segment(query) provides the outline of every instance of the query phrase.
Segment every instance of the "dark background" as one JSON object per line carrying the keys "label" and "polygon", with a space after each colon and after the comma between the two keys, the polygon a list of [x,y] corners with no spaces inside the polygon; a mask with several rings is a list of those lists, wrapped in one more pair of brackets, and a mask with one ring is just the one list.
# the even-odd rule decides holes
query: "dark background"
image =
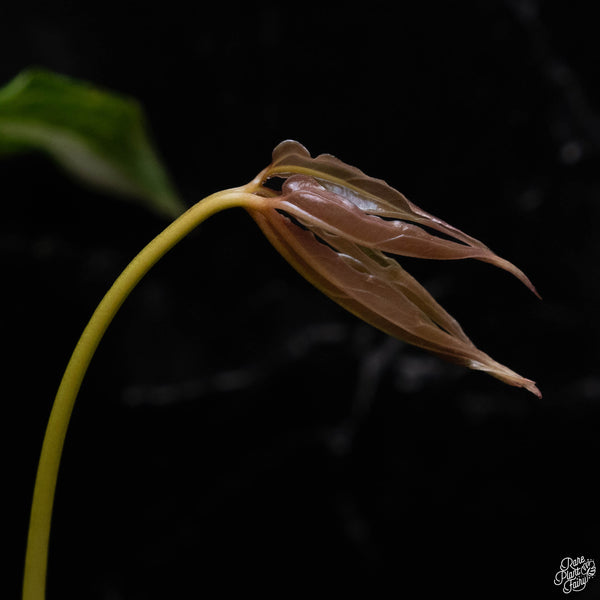
{"label": "dark background", "polygon": [[[599,53],[594,2],[468,0],[361,4],[249,3],[4,3],[0,9],[0,81],[6,82],[28,65],[41,65],[137,97],[144,104],[155,142],[187,204],[215,191],[247,182],[270,161],[270,150],[284,138],[297,138],[314,153],[329,152],[400,189],[418,205],[485,242],[529,275],[545,300],[539,301],[508,274],[478,262],[403,262],[461,323],[474,342],[491,356],[538,382],[543,400],[484,375],[453,366],[389,338],[347,314],[301,279],[270,246],[243,210],[215,216],[172,251],[128,299],[100,347],[76,405],[61,467],[50,555],[48,598],[125,599],[268,596],[287,598],[295,590],[338,597],[351,590],[369,598],[563,597],[552,581],[563,556],[600,559],[597,477],[600,379],[598,355],[600,138]],[[39,450],[55,389],[75,342],[101,296],[135,253],[165,226],[165,222],[135,205],[89,190],[70,180],[43,156],[29,156],[0,161],[3,378],[2,427],[9,448],[3,455],[6,559],[0,597],[18,595],[31,494]],[[580,598],[600,598],[598,575]]]}

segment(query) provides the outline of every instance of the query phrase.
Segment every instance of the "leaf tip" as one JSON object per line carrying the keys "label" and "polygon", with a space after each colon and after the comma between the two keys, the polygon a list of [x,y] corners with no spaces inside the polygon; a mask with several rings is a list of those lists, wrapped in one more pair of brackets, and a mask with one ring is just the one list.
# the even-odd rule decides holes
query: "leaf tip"
{"label": "leaf tip", "polygon": [[487,355],[482,353],[478,360],[473,360],[469,361],[469,367],[475,370],[479,370],[484,371],[503,382],[509,385],[524,388],[541,400],[542,395],[535,382],[522,376],[503,365],[497,362]]}

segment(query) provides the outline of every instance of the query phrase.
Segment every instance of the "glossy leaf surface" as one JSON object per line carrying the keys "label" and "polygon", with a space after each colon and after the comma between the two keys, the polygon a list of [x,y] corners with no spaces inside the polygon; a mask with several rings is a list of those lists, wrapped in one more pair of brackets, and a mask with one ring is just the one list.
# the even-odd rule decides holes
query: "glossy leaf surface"
{"label": "glossy leaf surface", "polygon": [[[410,274],[385,253],[432,259],[477,258],[509,270],[533,290],[533,286],[521,271],[497,256],[478,241],[418,208],[380,180],[372,180],[362,172],[329,155],[322,155],[313,160],[299,143],[287,141],[276,148],[272,164],[267,170],[268,176],[285,177],[280,196],[265,198],[266,209],[250,211],[265,234],[282,255],[308,280],[328,296],[358,317],[389,334],[430,351],[446,359],[474,369],[485,371],[508,384],[522,387],[539,396],[539,391],[534,383],[495,361],[472,343],[460,326]],[[445,233],[446,237],[438,237],[418,226],[425,223],[432,229]]]}
{"label": "glossy leaf surface", "polygon": [[[315,186],[296,180],[297,191],[306,190],[303,202],[308,202],[308,195],[312,193],[314,203],[317,195],[324,197],[324,191],[329,191],[337,196],[336,205],[343,206],[346,214],[350,215],[352,206],[362,213],[392,220],[387,229],[389,237],[397,240],[386,251],[425,258],[440,259],[475,258],[495,265],[513,274],[537,295],[537,291],[523,272],[511,263],[499,257],[481,242],[440,219],[424,211],[408,200],[405,196],[382,180],[370,177],[357,168],[346,164],[332,155],[322,154],[313,159],[305,147],[291,139],[278,144],[273,153],[273,161],[268,170],[269,176],[289,177],[295,174],[302,174],[313,177],[324,189],[320,192]],[[425,226],[456,241],[430,235],[422,228],[406,225],[405,221]],[[378,238],[383,240],[386,234],[380,220]]]}

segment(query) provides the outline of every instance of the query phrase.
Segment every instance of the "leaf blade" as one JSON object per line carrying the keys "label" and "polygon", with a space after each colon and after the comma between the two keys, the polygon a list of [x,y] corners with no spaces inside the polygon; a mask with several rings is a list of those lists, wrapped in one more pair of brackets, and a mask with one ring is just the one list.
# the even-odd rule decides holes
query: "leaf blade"
{"label": "leaf blade", "polygon": [[538,292],[524,272],[508,261],[498,256],[483,243],[442,220],[426,212],[411,202],[400,192],[382,180],[371,177],[356,167],[349,165],[329,154],[322,154],[312,158],[308,150],[298,142],[291,140],[285,140],[274,149],[272,162],[267,171],[267,177],[278,176],[291,178],[297,175],[311,177],[327,190],[342,197],[364,213],[390,219],[409,221],[430,228],[463,244],[469,250],[460,252],[452,258],[474,258],[493,265],[510,273],[518,279],[538,297]]}
{"label": "leaf blade", "polygon": [[[332,235],[322,230],[306,230],[296,225],[288,218],[273,208],[262,211],[249,211],[267,238],[286,260],[306,279],[326,295],[357,317],[388,334],[429,351],[445,359],[472,369],[483,371],[510,385],[524,388],[539,397],[540,393],[534,382],[523,377],[479,350],[466,335],[456,320],[444,310],[422,286],[396,262],[380,252],[364,248],[342,237]],[[316,235],[326,242],[319,241]]]}
{"label": "leaf blade", "polygon": [[0,90],[0,156],[33,150],[44,151],[66,170],[85,183],[136,200],[162,215],[174,217],[181,213],[185,208],[175,191],[149,137],[142,108],[134,99],[98,88],[88,83],[41,69],[29,69],[21,73]]}

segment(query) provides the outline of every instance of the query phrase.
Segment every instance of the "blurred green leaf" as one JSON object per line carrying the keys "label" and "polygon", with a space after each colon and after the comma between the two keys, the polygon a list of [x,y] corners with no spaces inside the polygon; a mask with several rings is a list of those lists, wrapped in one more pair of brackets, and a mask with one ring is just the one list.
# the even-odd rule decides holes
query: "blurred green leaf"
{"label": "blurred green leaf", "polygon": [[49,154],[61,165],[83,181],[106,190],[135,199],[164,216],[175,217],[186,209],[176,194],[148,136],[143,112],[138,102],[131,98],[100,89],[88,83],[40,69],[30,69],[21,73],[0,91],[0,156],[31,150],[41,150]]}

